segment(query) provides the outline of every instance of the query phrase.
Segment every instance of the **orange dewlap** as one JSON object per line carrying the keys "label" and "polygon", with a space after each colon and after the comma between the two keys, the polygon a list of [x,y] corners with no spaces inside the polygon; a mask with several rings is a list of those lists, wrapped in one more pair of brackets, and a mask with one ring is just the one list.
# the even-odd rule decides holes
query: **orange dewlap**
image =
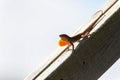
{"label": "orange dewlap", "polygon": [[58,45],[61,46],[65,46],[69,44],[69,42],[59,39],[61,40],[58,41]]}

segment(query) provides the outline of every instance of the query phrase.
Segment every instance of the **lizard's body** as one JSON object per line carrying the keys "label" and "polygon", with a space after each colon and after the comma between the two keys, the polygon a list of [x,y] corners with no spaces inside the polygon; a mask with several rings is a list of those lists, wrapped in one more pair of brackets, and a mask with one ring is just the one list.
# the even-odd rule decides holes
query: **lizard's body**
{"label": "lizard's body", "polygon": [[[70,45],[72,45],[73,52],[74,50],[74,44],[73,43],[80,40],[80,39],[85,37],[88,36],[88,35],[92,29],[96,26],[97,22],[99,22],[99,20],[101,17],[101,15],[99,15],[97,19],[92,23],[91,24],[85,31],[72,37],[68,36],[69,35],[63,34],[59,35],[62,40],[69,42]],[[103,13],[101,9],[100,11]]]}

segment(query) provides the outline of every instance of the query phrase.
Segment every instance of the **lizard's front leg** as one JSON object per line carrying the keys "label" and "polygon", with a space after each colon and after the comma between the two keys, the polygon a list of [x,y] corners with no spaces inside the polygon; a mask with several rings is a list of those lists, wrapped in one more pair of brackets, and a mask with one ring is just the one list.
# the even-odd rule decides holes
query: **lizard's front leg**
{"label": "lizard's front leg", "polygon": [[72,52],[74,52],[74,45],[71,41],[70,43],[72,47]]}

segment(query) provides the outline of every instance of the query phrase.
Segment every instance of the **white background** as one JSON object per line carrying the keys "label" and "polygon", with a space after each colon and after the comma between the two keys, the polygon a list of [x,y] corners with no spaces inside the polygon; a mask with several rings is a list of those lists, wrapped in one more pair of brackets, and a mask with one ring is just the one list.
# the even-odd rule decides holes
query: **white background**
{"label": "white background", "polygon": [[[0,0],[0,80],[22,80],[31,72],[37,67],[58,47],[57,42],[59,38],[58,35],[62,33],[66,33],[66,34],[70,35],[82,24],[94,13],[105,3],[106,3],[106,0],[101,0],[97,1],[93,0],[46,0]],[[120,75],[119,77],[120,71],[120,60],[110,68],[99,80],[120,80]]]}

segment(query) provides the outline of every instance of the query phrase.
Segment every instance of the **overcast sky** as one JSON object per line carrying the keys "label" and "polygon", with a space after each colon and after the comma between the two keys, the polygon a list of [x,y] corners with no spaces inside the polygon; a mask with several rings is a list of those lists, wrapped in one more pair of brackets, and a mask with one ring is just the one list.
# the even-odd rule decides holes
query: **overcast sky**
{"label": "overcast sky", "polygon": [[[59,38],[58,34],[65,33],[70,35],[78,28],[94,13],[107,1],[105,0],[88,0],[38,0],[0,0],[0,80],[22,80],[31,72],[43,62],[51,54],[55,51],[57,47],[58,47],[57,42]],[[98,80],[120,80],[120,76],[117,74],[120,74],[120,61],[117,62]]]}

